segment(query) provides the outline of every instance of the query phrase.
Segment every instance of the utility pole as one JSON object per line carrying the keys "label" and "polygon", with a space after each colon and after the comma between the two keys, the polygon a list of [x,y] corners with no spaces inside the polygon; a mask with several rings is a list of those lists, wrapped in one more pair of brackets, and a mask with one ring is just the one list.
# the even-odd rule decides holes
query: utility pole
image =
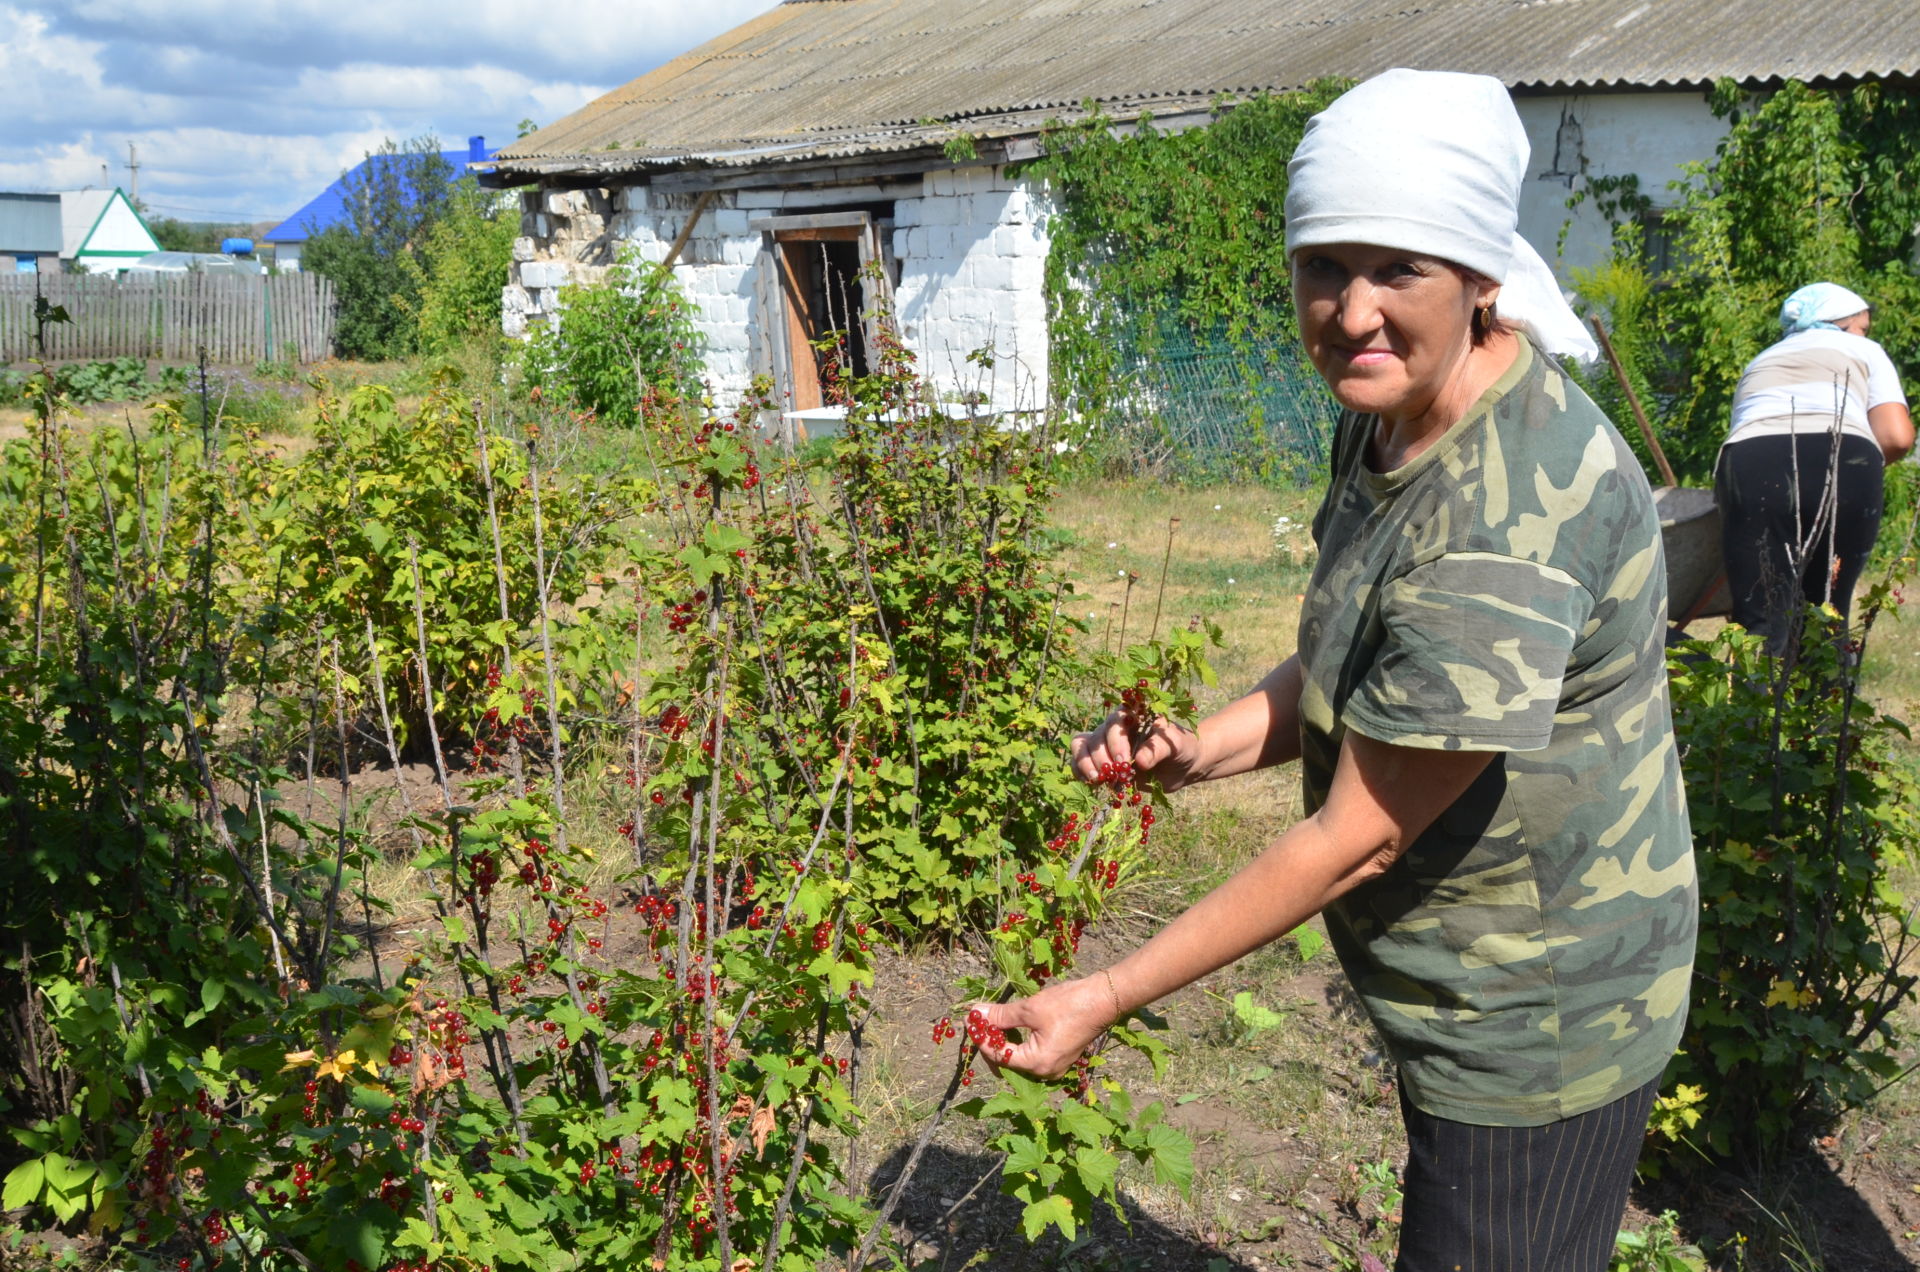
{"label": "utility pole", "polygon": [[129,160],[127,166],[130,172],[130,191],[129,196],[131,200],[137,202],[138,196],[138,171],[140,166],[138,161],[134,143],[130,139],[127,143],[129,151]]}

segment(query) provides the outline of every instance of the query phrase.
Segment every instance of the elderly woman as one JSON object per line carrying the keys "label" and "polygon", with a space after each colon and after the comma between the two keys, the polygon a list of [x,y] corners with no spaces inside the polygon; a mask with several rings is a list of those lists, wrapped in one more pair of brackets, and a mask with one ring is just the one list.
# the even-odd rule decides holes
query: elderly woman
{"label": "elderly woman", "polygon": [[1343,966],[1396,1063],[1409,1145],[1399,1268],[1573,1271],[1605,1267],[1658,1080],[1681,1035],[1694,947],[1697,889],[1662,659],[1666,590],[1658,525],[1645,476],[1611,424],[1549,358],[1549,347],[1581,351],[1583,335],[1539,258],[1514,232],[1528,145],[1503,86],[1485,77],[1394,70],[1354,88],[1312,121],[1289,169],[1287,242],[1300,329],[1312,361],[1342,405],[1329,489],[1313,525],[1321,555],[1301,614],[1297,650],[1248,694],[1189,730],[1115,715],[1073,741],[1073,766],[1090,780],[1105,763],[1128,760],[1170,789],[1301,759],[1307,814],[1228,881],[1112,967],[986,1011],[993,1023],[1020,1031],[1010,1065],[1037,1075],[1059,1074],[1112,1022],[1323,914]]}
{"label": "elderly woman", "polygon": [[1845,620],[1859,576],[1873,548],[1882,514],[1884,466],[1908,454],[1915,436],[1899,374],[1883,348],[1867,337],[1872,315],[1865,299],[1838,284],[1815,282],[1794,292],[1782,305],[1781,339],[1750,361],[1736,388],[1730,430],[1716,463],[1715,495],[1722,517],[1723,549],[1736,623],[1766,638],[1771,652],[1783,653],[1796,605],[1831,603]]}

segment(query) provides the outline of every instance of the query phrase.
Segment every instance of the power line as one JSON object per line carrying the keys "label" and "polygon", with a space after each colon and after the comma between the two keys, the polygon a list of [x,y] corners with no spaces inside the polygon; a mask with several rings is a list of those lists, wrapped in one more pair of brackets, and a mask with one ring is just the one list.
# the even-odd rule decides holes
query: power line
{"label": "power line", "polygon": [[204,216],[221,218],[236,222],[278,219],[278,214],[267,214],[227,211],[167,203],[147,199],[142,202],[148,208],[172,212],[187,212]]}

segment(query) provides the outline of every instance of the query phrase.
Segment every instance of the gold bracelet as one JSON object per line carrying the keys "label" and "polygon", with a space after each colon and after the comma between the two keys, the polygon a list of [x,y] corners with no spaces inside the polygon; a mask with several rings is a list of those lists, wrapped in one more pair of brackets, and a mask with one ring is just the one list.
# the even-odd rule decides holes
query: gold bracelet
{"label": "gold bracelet", "polygon": [[1102,969],[1102,973],[1105,978],[1113,1004],[1115,1013],[1114,1022],[1117,1026],[1124,1015],[1110,969]]}

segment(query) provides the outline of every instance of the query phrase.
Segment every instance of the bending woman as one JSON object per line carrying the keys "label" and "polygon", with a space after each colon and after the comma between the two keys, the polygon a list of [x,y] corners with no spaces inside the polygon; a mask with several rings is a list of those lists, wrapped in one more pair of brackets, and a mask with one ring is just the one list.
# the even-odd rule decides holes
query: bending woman
{"label": "bending woman", "polygon": [[1547,349],[1591,350],[1540,259],[1514,232],[1528,145],[1503,85],[1487,77],[1394,70],[1354,88],[1312,121],[1289,167],[1287,239],[1299,325],[1311,359],[1342,405],[1329,490],[1313,524],[1320,555],[1301,616],[1297,651],[1244,697],[1187,731],[1159,721],[1139,734],[1118,713],[1073,741],[1073,766],[1090,781],[1106,762],[1130,761],[1170,789],[1300,759],[1307,816],[1155,937],[1108,969],[987,1010],[994,1024],[1023,1031],[1009,1063],[1033,1075],[1059,1075],[1114,1021],[1323,914],[1342,964],[1396,1062],[1409,1143],[1399,1269],[1583,1272],[1605,1268],[1659,1078],[1681,1035],[1698,910],[1690,840],[1661,654],[1667,599],[1658,525],[1645,475],[1608,420],[1554,364]]}
{"label": "bending woman", "polygon": [[1833,283],[1815,283],[1794,292],[1781,307],[1783,338],[1749,362],[1736,388],[1730,431],[1716,462],[1715,486],[1734,621],[1767,639],[1769,652],[1783,653],[1797,606],[1831,603],[1845,621],[1856,584],[1875,543],[1883,510],[1884,465],[1903,458],[1913,447],[1914,433],[1899,375],[1881,345],[1867,338],[1872,313],[1863,297]]}

